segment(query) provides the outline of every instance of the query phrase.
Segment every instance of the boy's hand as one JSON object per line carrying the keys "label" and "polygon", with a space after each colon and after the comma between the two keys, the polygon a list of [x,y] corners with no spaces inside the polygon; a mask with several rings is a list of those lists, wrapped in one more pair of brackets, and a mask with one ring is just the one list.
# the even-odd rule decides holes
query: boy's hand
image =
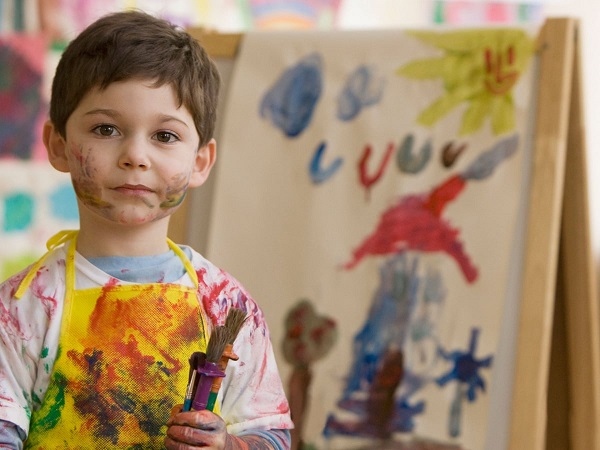
{"label": "boy's hand", "polygon": [[172,408],[171,416],[167,423],[167,436],[165,439],[165,445],[168,450],[179,450],[200,447],[207,449],[222,450],[226,448],[227,439],[228,435],[226,430],[226,426],[222,418],[208,410],[181,412],[181,405]]}
{"label": "boy's hand", "polygon": [[182,412],[182,405],[177,405],[171,409],[170,417],[167,423],[167,436],[165,440],[165,446],[167,450],[182,450],[200,447],[205,449],[222,450],[274,450],[261,436],[249,435],[241,437],[234,436],[227,433],[225,423],[221,417],[207,410]]}

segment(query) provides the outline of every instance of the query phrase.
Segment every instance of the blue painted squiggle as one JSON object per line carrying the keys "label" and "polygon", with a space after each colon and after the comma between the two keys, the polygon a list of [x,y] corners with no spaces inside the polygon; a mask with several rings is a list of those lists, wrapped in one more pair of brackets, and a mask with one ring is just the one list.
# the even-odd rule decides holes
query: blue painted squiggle
{"label": "blue painted squiggle", "polygon": [[309,169],[310,177],[313,183],[318,184],[327,180],[337,172],[341,166],[343,162],[342,158],[337,158],[325,168],[323,168],[321,163],[326,147],[326,143],[323,141],[316,150],[309,164]]}
{"label": "blue painted squiggle", "polygon": [[417,174],[423,170],[430,160],[433,151],[431,141],[428,140],[421,148],[419,153],[414,154],[413,151],[414,143],[415,139],[413,134],[408,134],[399,147],[396,156],[396,164],[402,173]]}
{"label": "blue painted squiggle", "polygon": [[310,122],[316,105],[321,95],[322,89],[322,60],[320,54],[314,53],[304,58],[296,65],[286,70],[264,96],[260,106],[260,115],[264,118],[269,118],[275,126],[279,128],[289,137],[296,137],[306,129]]}
{"label": "blue painted squiggle", "polygon": [[519,142],[519,138],[518,134],[515,134],[495,144],[492,148],[485,151],[461,174],[464,179],[481,180],[490,176],[499,164],[499,163],[513,155],[517,150]]}
{"label": "blue painted squiggle", "polygon": [[349,76],[339,96],[338,100],[337,117],[343,121],[349,121],[356,117],[364,107],[375,104],[381,100],[385,83],[383,78],[377,78],[374,74],[373,69],[365,65],[361,65]]}

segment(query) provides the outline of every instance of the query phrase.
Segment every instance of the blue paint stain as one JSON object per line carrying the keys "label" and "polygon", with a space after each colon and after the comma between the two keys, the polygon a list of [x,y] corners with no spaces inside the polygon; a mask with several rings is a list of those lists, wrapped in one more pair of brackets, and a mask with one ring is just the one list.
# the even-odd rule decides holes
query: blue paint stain
{"label": "blue paint stain", "polygon": [[315,184],[323,183],[339,170],[343,163],[342,157],[337,158],[325,168],[322,167],[322,159],[325,152],[326,143],[322,142],[316,150],[309,164],[309,172],[311,180]]}
{"label": "blue paint stain", "polygon": [[3,228],[5,232],[13,232],[24,231],[32,225],[34,215],[35,201],[33,197],[26,193],[16,193],[11,195],[6,196],[4,200],[4,213]]}
{"label": "blue paint stain", "polygon": [[479,180],[487,178],[492,174],[494,170],[503,160],[507,159],[515,153],[518,147],[519,139],[518,133],[497,143],[490,149],[480,154],[479,157],[460,175],[466,180]]}
{"label": "blue paint stain", "polygon": [[51,192],[49,196],[50,208],[50,212],[53,217],[60,220],[69,221],[77,221],[79,217],[76,198],[76,195],[72,186],[69,182],[59,186]]}
{"label": "blue paint stain", "polygon": [[396,159],[397,166],[402,173],[417,174],[423,170],[430,160],[432,155],[432,146],[431,141],[427,141],[421,148],[420,152],[414,154],[413,151],[415,138],[412,134],[408,134],[399,147],[397,152]]}
{"label": "blue paint stain", "polygon": [[315,107],[321,95],[322,89],[322,60],[320,54],[314,53],[302,59],[298,64],[286,70],[264,96],[260,106],[260,113],[261,117],[270,119],[274,125],[280,129],[289,137],[296,137],[307,128],[312,118]]}
{"label": "blue paint stain", "polygon": [[409,328],[409,322],[418,300],[417,295],[418,287],[422,281],[417,274],[418,257],[409,262],[405,253],[400,253],[383,264],[380,273],[380,287],[374,297],[366,322],[354,339],[354,359],[343,395],[346,399],[373,381],[377,369],[386,349],[391,346],[399,348],[403,348]]}
{"label": "blue paint stain", "polygon": [[382,97],[385,84],[384,78],[376,77],[373,69],[365,65],[361,65],[350,74],[338,98],[337,113],[338,120],[349,121],[356,117],[362,110],[365,107],[378,103]]}
{"label": "blue paint stain", "polygon": [[457,350],[451,352],[447,352],[440,347],[439,352],[440,356],[449,361],[453,364],[452,368],[445,374],[438,378],[436,381],[441,387],[453,379],[468,386],[467,396],[469,401],[474,401],[476,397],[476,389],[485,390],[485,384],[483,379],[479,373],[479,369],[490,367],[494,357],[490,356],[479,360],[475,358],[474,354],[476,350],[479,333],[478,327],[471,330],[471,337],[468,352]]}
{"label": "blue paint stain", "polygon": [[453,380],[457,381],[457,385],[454,398],[450,407],[449,416],[449,427],[448,431],[451,436],[455,437],[460,434],[460,426],[462,405],[462,401],[465,395],[469,402],[476,401],[476,394],[477,388],[485,392],[485,383],[483,378],[479,373],[481,369],[490,367],[492,363],[493,357],[491,356],[481,359],[476,359],[474,355],[476,351],[477,343],[480,331],[479,328],[472,328],[469,346],[467,351],[456,350],[451,352],[447,352],[440,347],[438,350],[439,355],[452,363],[451,369],[446,373],[435,380],[440,387]]}
{"label": "blue paint stain", "polygon": [[393,421],[392,428],[399,432],[413,432],[415,425],[415,416],[423,414],[425,411],[425,401],[422,400],[414,404],[409,404],[407,398],[401,398],[397,403],[396,410],[397,414]]}

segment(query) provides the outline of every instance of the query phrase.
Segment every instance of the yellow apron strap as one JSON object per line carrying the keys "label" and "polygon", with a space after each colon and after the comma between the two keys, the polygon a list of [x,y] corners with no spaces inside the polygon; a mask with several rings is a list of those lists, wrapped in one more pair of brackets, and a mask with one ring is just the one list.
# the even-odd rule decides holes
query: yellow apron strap
{"label": "yellow apron strap", "polygon": [[180,259],[181,259],[188,274],[192,280],[194,285],[194,288],[197,289],[199,284],[197,274],[190,260],[189,259],[178,245],[168,238],[167,239],[168,245]]}
{"label": "yellow apron strap", "polygon": [[[66,272],[65,279],[66,297],[68,298],[73,291],[74,287],[74,264],[76,249],[76,244],[77,230],[65,230],[56,234],[49,239],[47,243],[47,247],[48,251],[33,265],[19,286],[15,294],[15,298],[20,299],[24,293],[50,253],[55,248],[70,240],[71,242],[67,251]],[[182,261],[186,270],[192,281],[196,290],[198,287],[198,279],[196,271],[190,261],[180,247],[171,240],[167,239],[168,245]]]}
{"label": "yellow apron strap", "polygon": [[52,250],[61,245],[69,240],[75,241],[75,238],[78,232],[77,230],[63,230],[54,235],[48,240],[46,245],[48,250],[39,260],[32,265],[29,271],[20,284],[15,294],[15,299],[20,299],[29,286],[31,282],[38,272],[45,260]]}
{"label": "yellow apron strap", "polygon": [[[191,262],[187,256],[180,247],[167,237],[167,242],[170,248],[179,256],[183,263],[194,285],[197,292],[199,284],[197,273]],[[210,322],[206,316],[204,309],[200,304],[200,317],[202,324],[204,330],[207,335],[210,335],[212,327]]]}

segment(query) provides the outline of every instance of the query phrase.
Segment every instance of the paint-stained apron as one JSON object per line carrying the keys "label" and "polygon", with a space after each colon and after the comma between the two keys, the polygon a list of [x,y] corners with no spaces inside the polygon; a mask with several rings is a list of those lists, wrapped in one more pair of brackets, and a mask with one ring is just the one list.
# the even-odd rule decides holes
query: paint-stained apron
{"label": "paint-stained apron", "polygon": [[169,240],[169,246],[183,261],[194,287],[163,283],[110,286],[79,290],[75,289],[75,264],[76,234],[72,234],[72,239],[67,251],[66,270],[66,291],[58,353],[44,400],[40,409],[32,413],[29,436],[24,448],[43,449],[56,449],[163,448],[167,422],[172,406],[183,403],[189,370],[188,358],[195,351],[206,351],[207,323],[197,295],[198,278],[192,264],[179,247]]}

